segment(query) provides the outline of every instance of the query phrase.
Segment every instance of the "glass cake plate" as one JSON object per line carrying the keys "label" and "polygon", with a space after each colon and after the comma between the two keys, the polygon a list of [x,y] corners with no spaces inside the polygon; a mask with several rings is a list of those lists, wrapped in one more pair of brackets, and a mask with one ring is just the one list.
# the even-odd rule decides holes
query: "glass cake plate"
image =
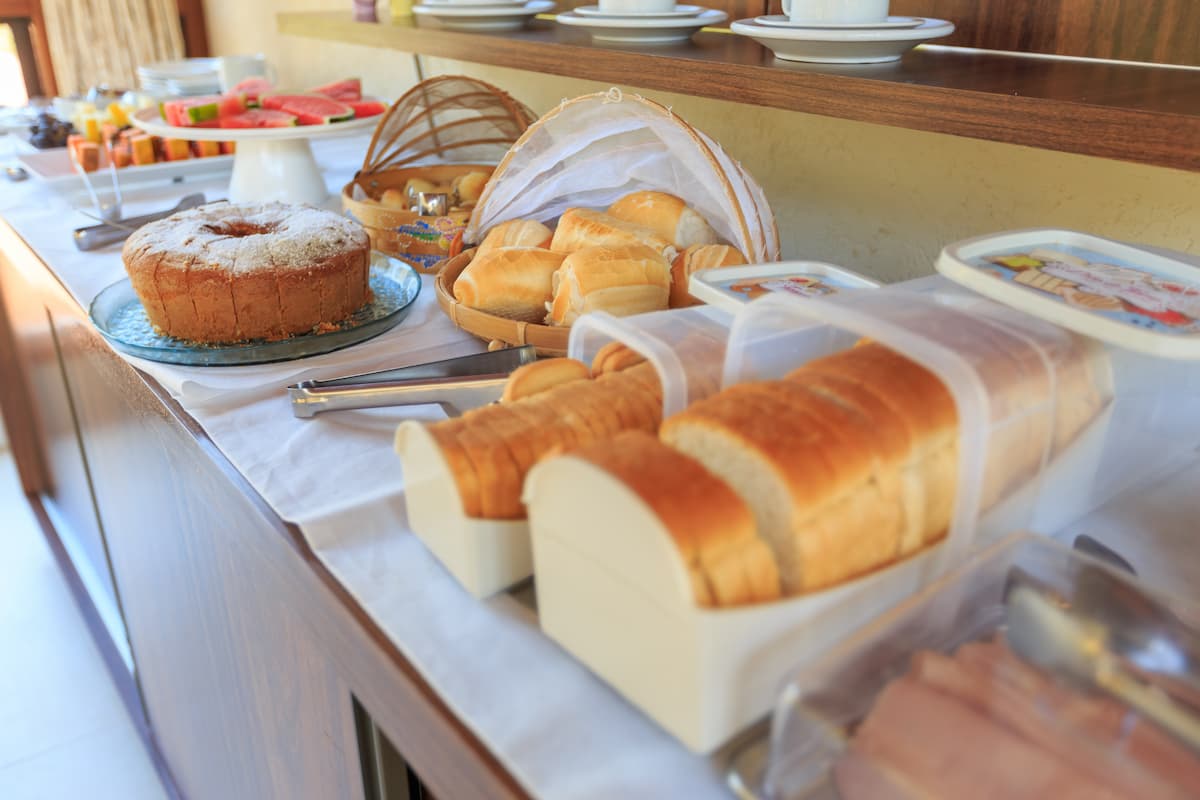
{"label": "glass cake plate", "polygon": [[227,366],[265,363],[296,359],[329,352],[368,340],[391,329],[407,316],[421,289],[421,280],[415,269],[401,261],[373,250],[369,278],[373,300],[333,331],[299,335],[277,341],[258,340],[231,344],[208,344],[182,340],[154,331],[128,277],[102,290],[93,301],[89,310],[90,319],[104,337],[120,352],[153,361],[193,366]]}

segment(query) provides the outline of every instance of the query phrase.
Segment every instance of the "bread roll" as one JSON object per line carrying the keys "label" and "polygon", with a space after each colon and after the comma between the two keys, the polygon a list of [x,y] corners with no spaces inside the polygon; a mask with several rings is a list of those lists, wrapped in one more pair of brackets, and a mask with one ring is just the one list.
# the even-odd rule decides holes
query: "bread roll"
{"label": "bread roll", "polygon": [[516,219],[501,223],[490,230],[476,250],[475,258],[495,249],[503,247],[530,247],[549,248],[553,233],[548,227],[534,220]]}
{"label": "bread roll", "polygon": [[513,371],[504,387],[501,402],[509,402],[536,394],[557,385],[576,380],[589,379],[589,371],[587,366],[578,360],[566,358],[555,358],[524,365]]}
{"label": "bread roll", "polygon": [[397,209],[408,210],[411,206],[409,199],[405,196],[404,192],[398,189],[386,189],[380,197],[380,203],[387,207]]}
{"label": "bread roll", "polygon": [[641,244],[653,249],[669,263],[674,260],[678,250],[671,239],[663,236],[650,228],[620,220],[601,212],[580,208],[571,208],[562,214],[555,230],[550,249],[563,253],[570,254],[584,248],[600,246],[618,246]]}
{"label": "bread roll", "polygon": [[546,321],[550,325],[569,326],[581,315],[596,310],[603,310],[618,316],[625,316],[666,308],[670,286],[669,265],[655,250],[640,244],[606,247],[602,246],[580,249],[565,258],[553,279],[553,298]]}
{"label": "bread roll", "polygon": [[674,243],[677,248],[682,249],[698,245],[715,244],[718,240],[716,233],[701,215],[686,205],[682,199],[666,193],[654,191],[640,191],[626,195],[612,204],[607,211],[609,215],[621,220],[650,228]]}
{"label": "bread roll", "polygon": [[418,193],[433,193],[439,190],[438,185],[424,178],[415,177],[407,180],[404,188],[403,195],[407,198],[415,200]]}
{"label": "bread roll", "polygon": [[630,431],[573,452],[570,457],[586,461],[620,481],[648,506],[670,536],[690,574],[693,597],[699,606],[728,606],[776,599],[780,594],[779,575],[770,551],[755,533],[753,515],[736,493],[699,463],[667,447],[650,434]]}
{"label": "bread roll", "polygon": [[688,286],[691,275],[699,270],[741,265],[747,263],[741,252],[732,246],[717,244],[691,245],[675,258],[672,267],[672,278],[669,302],[671,308],[684,307],[703,304],[690,295]]}
{"label": "bread roll", "polygon": [[477,171],[473,171],[457,177],[452,181],[451,192],[456,199],[459,205],[467,206],[476,204],[481,196],[484,187],[490,177],[488,173]]}
{"label": "bread roll", "polygon": [[564,255],[543,249],[531,247],[497,248],[481,256],[477,254],[454,282],[453,292],[456,300],[469,307],[507,318],[526,321],[540,321],[544,317],[546,304],[552,298],[552,276],[564,261]]}

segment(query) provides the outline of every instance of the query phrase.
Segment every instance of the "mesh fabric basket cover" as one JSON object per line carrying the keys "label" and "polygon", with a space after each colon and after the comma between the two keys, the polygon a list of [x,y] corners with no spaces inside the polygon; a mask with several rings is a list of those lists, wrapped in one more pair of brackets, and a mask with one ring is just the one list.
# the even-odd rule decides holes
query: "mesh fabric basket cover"
{"label": "mesh fabric basket cover", "polygon": [[457,209],[443,216],[421,216],[414,212],[373,202],[387,189],[402,190],[410,178],[423,178],[437,184],[449,184],[454,178],[475,170],[489,173],[535,118],[529,109],[498,88],[477,79],[459,76],[439,76],[419,83],[396,101],[378,124],[360,170],[343,191],[343,209],[366,228],[374,248],[400,258],[421,270],[432,270],[447,254],[454,239],[463,229],[470,212]]}
{"label": "mesh fabric basket cover", "polygon": [[472,214],[464,234],[464,241],[477,244],[491,227],[509,219],[530,218],[549,223],[570,207],[604,208],[622,196],[636,190],[658,190],[679,196],[706,218],[721,238],[738,247],[752,264],[779,260],[779,232],[763,191],[738,162],[725,153],[720,145],[660,104],[636,95],[625,95],[616,89],[565,101],[529,127],[500,162]]}

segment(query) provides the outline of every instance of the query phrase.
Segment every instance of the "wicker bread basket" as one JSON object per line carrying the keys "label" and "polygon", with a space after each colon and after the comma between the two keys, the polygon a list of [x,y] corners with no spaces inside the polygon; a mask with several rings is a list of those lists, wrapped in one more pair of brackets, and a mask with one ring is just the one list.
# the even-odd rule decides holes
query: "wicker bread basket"
{"label": "wicker bread basket", "polygon": [[452,241],[465,227],[471,209],[454,209],[444,216],[423,216],[410,210],[385,206],[378,199],[389,189],[403,190],[411,178],[421,178],[437,185],[450,185],[456,177],[472,172],[491,173],[496,163],[534,119],[533,112],[498,88],[477,79],[458,76],[439,76],[419,83],[397,101],[382,118],[371,141],[362,168],[341,192],[344,213],[364,226],[374,249],[398,257],[422,271],[431,271],[447,256]]}
{"label": "wicker bread basket", "polygon": [[637,190],[658,190],[677,195],[702,214],[722,238],[739,248],[751,264],[780,260],[777,224],[760,187],[718,144],[661,105],[641,97],[612,90],[566,101],[531,125],[505,155],[485,187],[460,240],[453,245],[434,287],[440,305],[457,326],[485,340],[517,345],[532,344],[543,355],[565,355],[570,329],[507,319],[463,306],[453,297],[454,282],[471,261],[473,250],[490,228],[509,219],[529,218],[551,225],[568,206],[604,208],[620,197]]}
{"label": "wicker bread basket", "polygon": [[544,325],[508,319],[468,307],[457,301],[453,293],[454,283],[473,258],[475,250],[470,249],[445,260],[435,279],[435,292],[439,305],[456,326],[490,343],[496,341],[512,346],[533,345],[539,356],[565,356],[567,351],[570,328]]}

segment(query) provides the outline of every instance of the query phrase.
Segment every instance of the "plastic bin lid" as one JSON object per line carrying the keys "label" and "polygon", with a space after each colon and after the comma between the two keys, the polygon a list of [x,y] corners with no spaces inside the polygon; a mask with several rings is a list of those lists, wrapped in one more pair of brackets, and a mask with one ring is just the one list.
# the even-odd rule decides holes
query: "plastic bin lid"
{"label": "plastic bin lid", "polygon": [[1002,233],[969,239],[946,246],[936,262],[937,270],[948,278],[986,296],[1076,332],[1127,349],[1156,356],[1179,359],[1200,359],[1200,266],[1145,249],[1078,232],[1049,229],[1036,229]]}
{"label": "plastic bin lid", "polygon": [[692,296],[709,304],[735,313],[745,304],[758,297],[773,292],[783,292],[805,297],[827,296],[847,289],[878,288],[878,282],[842,267],[822,262],[808,261],[788,261],[775,263],[701,270],[690,277],[688,290]]}

